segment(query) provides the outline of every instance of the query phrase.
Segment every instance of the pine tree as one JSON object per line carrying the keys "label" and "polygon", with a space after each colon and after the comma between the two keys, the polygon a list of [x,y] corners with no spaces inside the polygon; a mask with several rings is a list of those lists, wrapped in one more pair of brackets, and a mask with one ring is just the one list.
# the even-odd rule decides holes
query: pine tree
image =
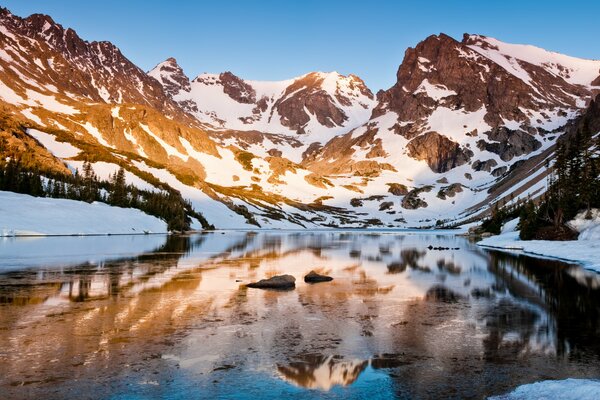
{"label": "pine tree", "polygon": [[121,207],[127,207],[127,191],[125,175],[125,171],[123,167],[120,167],[118,171],[114,173],[114,174],[111,178],[112,189],[109,198],[110,204]]}

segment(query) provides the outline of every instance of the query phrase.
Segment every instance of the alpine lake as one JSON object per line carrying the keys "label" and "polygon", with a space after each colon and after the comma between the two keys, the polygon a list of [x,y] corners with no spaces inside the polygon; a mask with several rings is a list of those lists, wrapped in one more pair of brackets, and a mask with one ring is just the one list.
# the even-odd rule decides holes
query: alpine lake
{"label": "alpine lake", "polygon": [[[0,399],[313,399],[481,399],[504,394],[523,384],[549,379],[600,378],[600,274],[558,261],[490,251],[451,231],[216,231],[185,235],[0,238]],[[297,278],[292,290],[268,290],[245,287],[249,282],[287,273]],[[334,277],[333,281],[311,284],[302,279],[311,270]]]}

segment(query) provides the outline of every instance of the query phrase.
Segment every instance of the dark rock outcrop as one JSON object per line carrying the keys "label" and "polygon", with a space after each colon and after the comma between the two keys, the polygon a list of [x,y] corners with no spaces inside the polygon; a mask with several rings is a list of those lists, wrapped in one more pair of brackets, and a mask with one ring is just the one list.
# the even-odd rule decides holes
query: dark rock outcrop
{"label": "dark rock outcrop", "polygon": [[497,162],[493,159],[489,159],[485,161],[476,160],[478,161],[473,162],[472,166],[473,170],[478,171],[482,171],[491,172],[493,168],[497,167]]}
{"label": "dark rock outcrop", "polygon": [[392,208],[394,204],[392,201],[385,201],[387,202],[382,202],[379,207],[379,211],[383,211],[388,210]]}
{"label": "dark rock outcrop", "polygon": [[406,185],[401,184],[397,183],[387,183],[388,188],[388,192],[394,195],[398,196],[402,196],[407,195],[409,191]]}
{"label": "dark rock outcrop", "polygon": [[450,185],[443,187],[438,191],[437,197],[443,200],[445,200],[449,197],[453,197],[458,193],[462,192],[463,190],[463,186],[459,183],[454,183]]}
{"label": "dark rock outcrop", "polygon": [[507,172],[508,168],[505,166],[501,167],[499,167],[493,170],[492,170],[491,174],[495,177],[499,177],[503,175]]}
{"label": "dark rock outcrop", "polygon": [[295,287],[295,277],[288,275],[280,275],[278,276],[274,276],[270,278],[260,280],[260,281],[248,284],[247,287],[251,288],[272,289],[291,289]]}
{"label": "dark rock outcrop", "polygon": [[440,173],[448,171],[455,167],[462,165],[468,162],[473,155],[472,151],[465,148],[461,148],[459,144],[436,132],[430,131],[410,141],[407,146],[409,156],[419,160],[424,160],[434,172]]}
{"label": "dark rock outcrop", "polygon": [[243,80],[232,73],[228,71],[219,75],[219,79],[223,86],[223,91],[230,97],[239,103],[252,104],[256,102],[256,92],[252,87]]}
{"label": "dark rock outcrop", "polygon": [[424,200],[419,197],[419,194],[425,192],[430,192],[433,186],[424,186],[426,187],[416,188],[408,192],[408,193],[402,200],[401,204],[403,208],[412,210],[420,208],[426,208],[428,205]]}
{"label": "dark rock outcrop", "polygon": [[503,161],[509,161],[516,157],[538,150],[542,145],[537,139],[528,133],[520,130],[511,130],[505,127],[499,127],[485,133],[492,142],[491,143],[484,140],[478,140],[477,147],[481,150],[486,150],[499,155]]}
{"label": "dark rock outcrop", "polygon": [[308,283],[315,283],[332,281],[333,279],[332,277],[325,275],[320,274],[316,273],[313,269],[313,271],[311,271],[304,277],[304,281]]}

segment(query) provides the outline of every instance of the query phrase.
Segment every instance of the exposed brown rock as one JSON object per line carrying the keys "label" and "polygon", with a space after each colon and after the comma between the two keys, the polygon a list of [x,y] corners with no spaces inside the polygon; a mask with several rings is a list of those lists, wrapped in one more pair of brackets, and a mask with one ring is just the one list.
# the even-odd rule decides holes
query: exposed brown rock
{"label": "exposed brown rock", "polygon": [[[443,34],[428,37],[414,48],[407,49],[397,74],[397,83],[388,90],[378,93],[379,104],[373,112],[374,117],[382,115],[389,110],[396,112],[400,121],[419,121],[430,115],[435,106],[440,105],[454,109],[462,108],[466,111],[473,112],[485,106],[487,111],[485,121],[493,127],[503,124],[503,120],[525,121],[529,118],[522,110],[528,109],[535,110],[558,107],[569,108],[576,108],[575,98],[589,97],[590,93],[586,88],[568,83],[560,76],[539,66],[520,61],[514,61],[533,78],[531,85],[511,74],[501,66],[480,54],[469,46],[487,46],[486,37],[466,34],[461,42]],[[426,78],[430,84],[440,86],[456,93],[439,100],[432,99],[417,90]],[[397,132],[409,138],[413,137],[415,126],[410,124],[399,128]]]}
{"label": "exposed brown rock", "polygon": [[251,288],[272,289],[293,289],[295,286],[295,277],[288,275],[280,275],[278,276],[274,276],[270,278],[260,280],[260,281],[248,284],[247,287]]}
{"label": "exposed brown rock", "polygon": [[443,200],[445,200],[449,197],[453,197],[458,193],[462,192],[463,190],[463,186],[459,183],[454,183],[450,185],[443,187],[438,191],[437,197]]}
{"label": "exposed brown rock", "polygon": [[447,171],[457,166],[463,165],[469,161],[473,154],[469,149],[461,148],[459,144],[436,132],[432,131],[417,137],[407,144],[407,148],[410,156],[418,160],[425,160],[432,170],[439,173]]}
{"label": "exposed brown rock", "polygon": [[473,162],[472,166],[473,170],[478,171],[484,171],[489,172],[494,168],[497,166],[497,162],[493,159],[489,159],[485,161],[476,160],[478,161]]}
{"label": "exposed brown rock", "polygon": [[245,81],[228,71],[219,75],[220,82],[223,86],[223,91],[230,97],[240,103],[251,104],[256,103],[256,93],[252,86],[246,83]]}
{"label": "exposed brown rock", "polygon": [[159,82],[149,76],[124,56],[118,48],[109,42],[90,42],[82,40],[73,29],[63,27],[47,15],[34,14],[26,18],[21,18],[12,14],[7,9],[0,9],[0,24],[8,33],[0,35],[0,46],[14,59],[32,60],[27,63],[10,61],[4,58],[0,60],[3,73],[1,78],[3,82],[18,93],[24,93],[21,78],[14,79],[6,75],[6,71],[15,70],[22,76],[37,83],[32,89],[43,90],[40,86],[53,85],[59,92],[54,96],[60,100],[84,99],[88,101],[103,103],[128,103],[148,105],[168,115],[177,117],[190,123],[194,120],[184,114],[178,104],[171,100]]}
{"label": "exposed brown rock", "polygon": [[166,92],[169,96],[177,95],[180,91],[191,91],[191,86],[189,78],[185,74],[183,70],[178,64],[175,58],[170,57],[166,60],[153,69],[153,71],[157,71],[162,79],[159,80]]}
{"label": "exposed brown rock", "polygon": [[274,109],[277,109],[281,118],[281,124],[304,134],[304,127],[310,121],[310,117],[305,110],[306,110],[315,116],[320,124],[327,127],[341,126],[348,118],[341,109],[337,108],[333,100],[326,91],[321,88],[321,84],[323,79],[319,73],[311,73],[297,80],[287,88],[284,94],[274,105]]}
{"label": "exposed brown rock", "polygon": [[311,271],[304,277],[304,281],[308,283],[313,283],[328,282],[333,280],[333,278],[329,276],[316,273],[313,269],[313,271]]}
{"label": "exposed brown rock", "polygon": [[412,189],[402,200],[401,206],[406,209],[412,210],[420,208],[426,208],[428,205],[424,200],[419,197],[419,194],[426,192],[430,192],[433,186],[424,186],[424,187]]}
{"label": "exposed brown rock", "polygon": [[394,194],[392,195],[401,196],[408,194],[408,189],[405,185],[397,183],[387,183],[386,185],[389,187],[388,192]]}
{"label": "exposed brown rock", "polygon": [[282,157],[282,151],[278,149],[274,148],[267,151],[268,154],[273,157]]}

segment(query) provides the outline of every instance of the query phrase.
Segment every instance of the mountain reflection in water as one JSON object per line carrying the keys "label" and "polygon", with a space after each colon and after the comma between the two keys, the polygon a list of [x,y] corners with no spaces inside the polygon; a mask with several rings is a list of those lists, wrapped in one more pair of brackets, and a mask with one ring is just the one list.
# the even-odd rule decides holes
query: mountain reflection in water
{"label": "mountain reflection in water", "polygon": [[329,390],[336,385],[346,386],[352,384],[365,369],[370,362],[362,360],[353,360],[349,361],[337,360],[332,356],[324,356],[319,355],[310,357],[303,361],[299,361],[283,366],[278,366],[278,370],[286,380],[296,385],[306,388],[314,389]]}
{"label": "mountain reflection in water", "polygon": [[[0,244],[0,252],[12,256],[0,259],[0,393],[5,398],[61,398],[80,389],[107,397],[132,394],[149,397],[251,398],[296,395],[319,398],[335,397],[478,398],[505,392],[518,385],[541,379],[600,376],[600,275],[561,263],[484,251],[463,238],[447,234],[371,232],[214,232],[188,236],[148,237],[149,243],[138,242],[139,254],[127,254],[117,236],[89,246],[88,238],[65,238],[59,243],[80,249],[57,263],[56,252],[45,238],[25,244],[17,240]],[[283,273],[296,276],[296,290],[282,292],[245,288],[246,283]],[[305,284],[301,278],[312,269],[335,277],[331,283]],[[26,257],[19,259],[19,248],[35,246],[36,257],[28,268]],[[44,253],[53,261],[45,264]]]}

